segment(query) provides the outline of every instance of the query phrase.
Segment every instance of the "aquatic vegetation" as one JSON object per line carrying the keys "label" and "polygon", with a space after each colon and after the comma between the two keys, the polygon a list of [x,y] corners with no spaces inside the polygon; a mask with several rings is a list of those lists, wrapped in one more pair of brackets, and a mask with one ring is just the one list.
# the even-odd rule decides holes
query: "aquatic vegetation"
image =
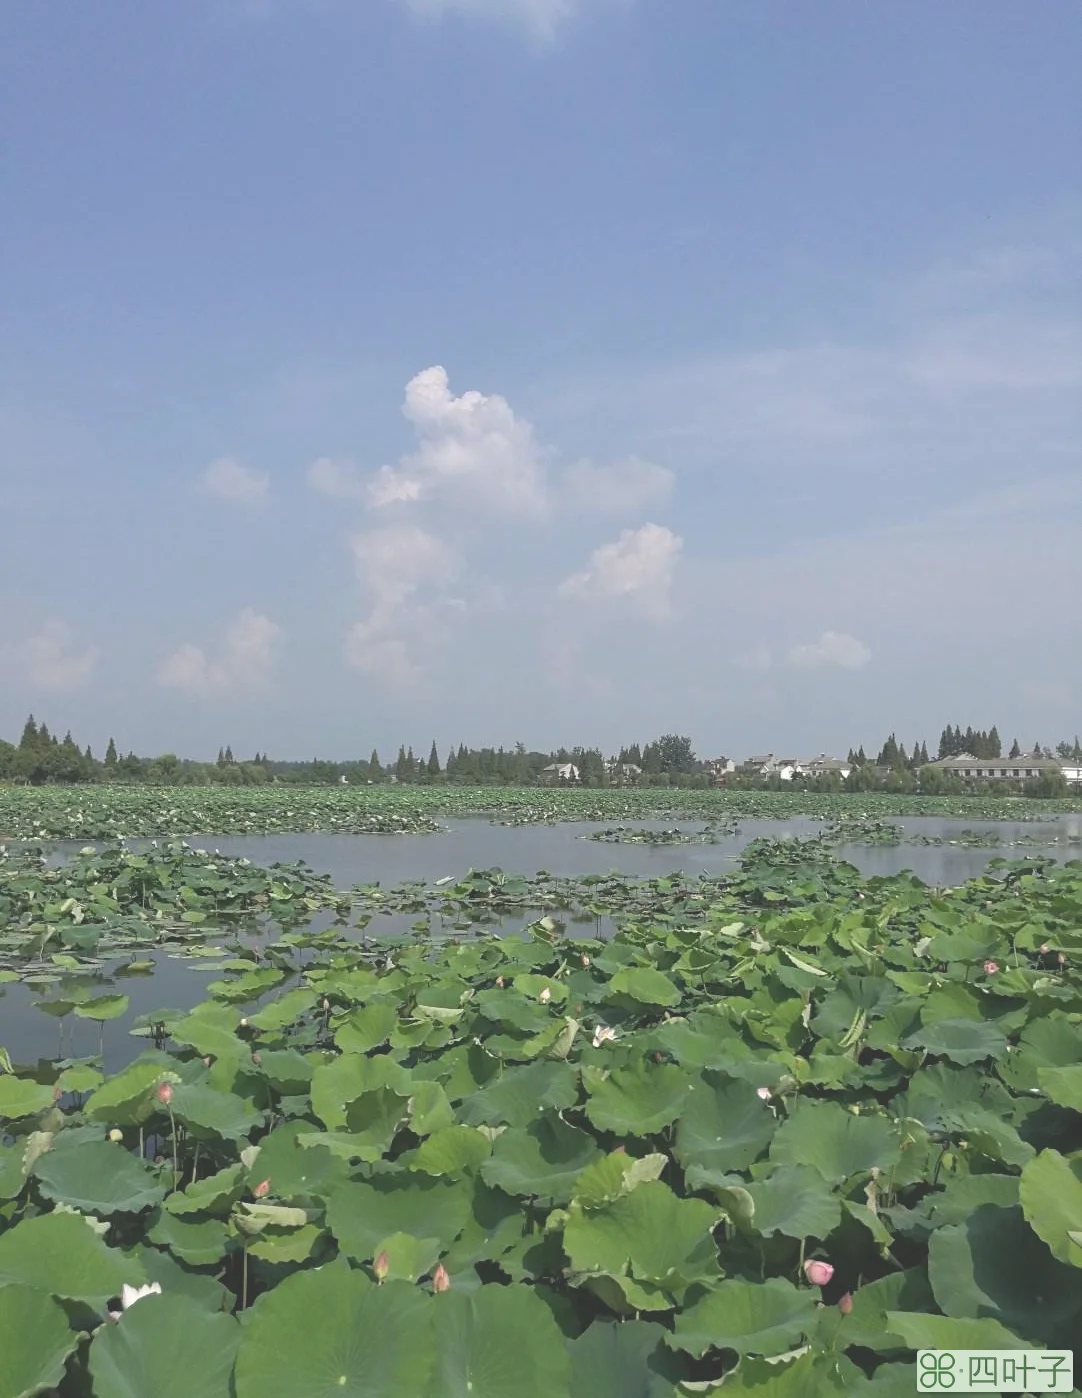
{"label": "aquatic vegetation", "polygon": [[991,796],[955,797],[655,788],[551,789],[434,786],[190,788],[111,785],[87,787],[0,787],[0,841],[111,840],[141,837],[317,832],[359,834],[438,834],[446,819],[479,816],[506,825],[554,824],[568,820],[607,824],[649,820],[701,821],[720,828],[742,818],[774,819],[805,815],[824,820],[880,822],[892,816],[938,816],[982,820],[1040,821],[1058,812],[1082,810],[1082,790],[1062,802]]}
{"label": "aquatic vegetation", "polygon": [[573,936],[555,913],[533,918],[515,935],[380,937],[343,926],[292,929],[226,962],[195,1011],[163,1010],[137,1023],[145,1051],[113,1075],[92,1060],[20,1063],[16,1044],[0,1060],[0,1393],[225,1398],[393,1397],[580,1398],[701,1394],[724,1378],[735,1393],[882,1396],[914,1391],[917,1347],[1070,1347],[1082,1327],[1082,863],[1002,861],[962,887],[934,892],[910,877],[866,880],[818,841],[756,841],[728,878],[525,880],[493,870],[396,896],[482,910],[506,900],[525,910],[542,890],[617,919],[611,940]]}

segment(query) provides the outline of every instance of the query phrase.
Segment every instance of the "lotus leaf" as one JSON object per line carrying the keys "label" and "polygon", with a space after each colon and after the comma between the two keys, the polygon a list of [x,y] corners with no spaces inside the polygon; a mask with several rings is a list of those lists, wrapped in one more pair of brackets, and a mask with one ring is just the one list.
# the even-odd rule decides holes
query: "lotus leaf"
{"label": "lotus leaf", "polygon": [[1056,1258],[1075,1267],[1082,1267],[1082,1182],[1065,1157],[1053,1149],[1046,1149],[1026,1165],[1022,1172],[1019,1196],[1026,1220]]}
{"label": "lotus leaf", "polygon": [[89,1364],[96,1398],[194,1398],[231,1398],[233,1368],[240,1337],[240,1326],[230,1315],[209,1313],[188,1296],[165,1294],[147,1296],[123,1313],[118,1323],[101,1328],[90,1347]]}
{"label": "lotus leaf", "polygon": [[0,1288],[9,1283],[21,1283],[63,1298],[101,1305],[121,1293],[124,1284],[140,1285],[145,1278],[138,1264],[109,1248],[83,1218],[73,1213],[53,1212],[23,1220],[0,1235]]}
{"label": "lotus leaf", "polygon": [[832,1183],[838,1183],[876,1168],[885,1169],[898,1161],[901,1152],[900,1137],[894,1124],[880,1116],[853,1115],[837,1103],[802,1100],[795,1105],[791,1115],[778,1130],[771,1145],[771,1156],[780,1164],[808,1164],[815,1168],[823,1178]]}
{"label": "lotus leaf", "polygon": [[126,1212],[134,1213],[160,1202],[166,1193],[166,1187],[158,1171],[121,1147],[104,1141],[89,1141],[70,1148],[50,1150],[36,1161],[33,1170],[41,1193],[54,1201],[67,1204],[83,1212],[109,1215]]}
{"label": "lotus leaf", "polygon": [[465,1183],[426,1178],[405,1172],[377,1177],[367,1181],[347,1181],[335,1186],[327,1196],[326,1207],[327,1224],[345,1255],[357,1261],[369,1260],[376,1255],[377,1245],[391,1233],[401,1232],[416,1238],[437,1238],[445,1248],[462,1232],[470,1212],[471,1193]]}
{"label": "lotus leaf", "polygon": [[630,1270],[636,1279],[662,1285],[717,1273],[716,1252],[710,1233],[720,1217],[720,1209],[702,1200],[678,1198],[664,1182],[647,1180],[626,1195],[590,1211],[572,1211],[564,1227],[564,1246],[574,1271],[618,1276]]}
{"label": "lotus leaf", "polygon": [[659,1324],[641,1321],[630,1321],[620,1324],[597,1320],[569,1345],[571,1360],[570,1398],[678,1398],[677,1382],[684,1376],[676,1356],[662,1344],[668,1332]]}
{"label": "lotus leaf", "polygon": [[512,1195],[530,1197],[553,1203],[564,1203],[570,1198],[576,1177],[602,1154],[589,1134],[565,1122],[557,1115],[549,1113],[526,1127],[510,1127],[495,1138],[491,1156],[481,1165],[481,1174],[487,1183]]}
{"label": "lotus leaf", "polygon": [[585,1111],[593,1125],[600,1130],[615,1132],[619,1135],[647,1136],[662,1130],[679,1116],[692,1084],[689,1074],[675,1065],[659,1065],[640,1059],[629,1067],[616,1069],[606,1077],[596,1070],[587,1070],[583,1077],[589,1095]]}
{"label": "lotus leaf", "polygon": [[740,1280],[723,1281],[676,1317],[675,1333],[666,1341],[673,1347],[701,1357],[709,1350],[734,1350],[739,1355],[752,1354],[768,1356],[783,1354],[812,1330],[816,1316],[816,1293],[795,1288],[790,1282],[775,1277],[758,1284]]}
{"label": "lotus leaf", "polygon": [[454,1289],[433,1298],[432,1307],[437,1360],[426,1398],[516,1398],[556,1398],[569,1392],[571,1362],[565,1340],[545,1302],[524,1286],[488,1286],[468,1295]]}
{"label": "lotus leaf", "polygon": [[677,1127],[675,1155],[685,1167],[690,1164],[722,1172],[745,1168],[758,1158],[771,1140],[777,1124],[775,1116],[751,1084],[707,1072],[701,1080],[693,1083]]}
{"label": "lotus leaf", "polygon": [[75,1349],[79,1336],[71,1327],[63,1307],[44,1292],[17,1284],[0,1286],[0,1398],[28,1398],[58,1384],[63,1376],[68,1355]]}

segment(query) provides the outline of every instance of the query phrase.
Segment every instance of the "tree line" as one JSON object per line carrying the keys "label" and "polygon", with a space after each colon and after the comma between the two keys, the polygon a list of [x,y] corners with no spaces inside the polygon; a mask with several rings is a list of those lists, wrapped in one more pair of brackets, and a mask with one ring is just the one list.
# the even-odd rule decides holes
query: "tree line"
{"label": "tree line", "polygon": [[[607,761],[600,748],[578,746],[545,752],[517,743],[510,747],[450,747],[442,758],[434,740],[426,757],[416,755],[412,746],[400,745],[396,758],[385,762],[374,748],[366,760],[277,760],[257,751],[251,759],[237,759],[229,743],[220,748],[215,762],[199,762],[168,753],[150,757],[121,752],[111,736],[101,760],[67,733],[61,738],[30,716],[17,743],[0,740],[0,780],[31,783],[135,783],[151,785],[260,785],[270,782],[301,785],[362,784],[376,783],[535,786],[555,778],[546,768],[566,764],[576,767],[581,786],[628,785],[706,787],[718,780],[710,763],[697,758],[689,737],[670,733],[642,744],[625,745]],[[784,783],[784,790],[803,787],[827,791],[964,791],[958,779],[929,766],[928,744],[916,740],[910,750],[891,733],[873,759],[861,747],[848,750],[849,777],[834,773]],[[941,734],[937,757],[970,754],[987,760],[1002,755],[998,731],[947,726]],[[1028,751],[1082,762],[1082,745],[1076,736],[1073,743],[1062,741],[1052,750],[1035,743]],[[724,776],[725,785],[737,788],[763,788],[762,774],[739,769]],[[1063,780],[1054,773],[1043,784],[1059,787]],[[1008,756],[1019,757],[1021,750],[1015,738]],[[764,784],[783,787],[776,775]],[[1010,783],[995,783],[1006,792]]]}

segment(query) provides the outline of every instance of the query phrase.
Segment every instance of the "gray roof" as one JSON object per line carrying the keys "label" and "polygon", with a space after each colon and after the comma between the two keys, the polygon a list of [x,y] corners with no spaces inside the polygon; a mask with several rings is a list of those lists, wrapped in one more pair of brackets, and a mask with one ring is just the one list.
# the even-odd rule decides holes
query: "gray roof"
{"label": "gray roof", "polygon": [[946,771],[989,770],[1014,772],[1027,770],[1062,771],[1062,765],[1058,760],[1031,753],[1023,753],[1015,757],[981,758],[968,754],[963,754],[934,761],[927,765]]}

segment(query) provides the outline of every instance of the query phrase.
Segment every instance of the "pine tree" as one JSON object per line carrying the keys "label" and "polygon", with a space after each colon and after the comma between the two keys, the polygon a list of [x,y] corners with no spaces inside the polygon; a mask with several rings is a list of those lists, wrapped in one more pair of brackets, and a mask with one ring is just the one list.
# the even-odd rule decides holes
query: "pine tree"
{"label": "pine tree", "polygon": [[862,766],[867,765],[867,757],[862,744],[858,750],[856,755],[858,764]]}
{"label": "pine tree", "polygon": [[1021,754],[1020,746],[1017,738],[1014,738],[1008,755],[1012,759],[1017,759]]}
{"label": "pine tree", "polygon": [[440,775],[441,769],[435,740],[433,740],[430,753],[427,764],[427,776],[432,777]]}
{"label": "pine tree", "polygon": [[114,739],[110,736],[108,743],[104,760],[104,765],[109,768],[116,766],[118,759],[117,751]]}
{"label": "pine tree", "polygon": [[989,747],[988,756],[991,758],[1000,758],[1002,754],[1002,747],[1000,738],[997,727],[994,724],[988,735],[988,743]]}
{"label": "pine tree", "polygon": [[929,761],[929,756],[927,747],[925,742],[922,741],[920,759],[921,765],[927,765]]}
{"label": "pine tree", "polygon": [[400,781],[407,777],[409,760],[404,746],[400,746],[395,766],[395,774]]}
{"label": "pine tree", "polygon": [[235,759],[232,751],[231,746],[227,745],[225,749],[224,758],[225,765],[235,765]]}
{"label": "pine tree", "polygon": [[30,751],[36,749],[38,745],[38,729],[32,713],[26,721],[18,746],[21,751]]}
{"label": "pine tree", "polygon": [[224,750],[220,746],[215,764],[220,768],[224,766],[225,762]]}
{"label": "pine tree", "polygon": [[374,747],[369,759],[370,774],[374,777],[380,776],[382,770],[378,752]]}

